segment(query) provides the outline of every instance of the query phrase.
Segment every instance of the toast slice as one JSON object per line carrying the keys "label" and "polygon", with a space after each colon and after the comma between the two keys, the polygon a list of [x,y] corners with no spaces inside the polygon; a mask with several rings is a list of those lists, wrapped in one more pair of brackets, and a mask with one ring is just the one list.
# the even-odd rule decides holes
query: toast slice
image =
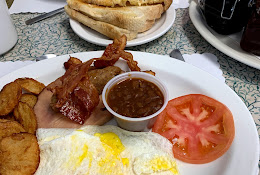
{"label": "toast slice", "polygon": [[70,8],[80,12],[81,13],[95,20],[100,21],[114,25],[118,27],[126,29],[131,31],[142,32],[149,30],[154,24],[156,19],[159,19],[164,11],[163,6],[162,4],[149,5],[145,6],[135,6],[117,7],[111,8],[113,7],[107,7],[90,4],[85,3],[84,0],[67,0],[67,2]]}
{"label": "toast slice", "polygon": [[129,5],[129,4],[133,6],[139,6],[157,4],[162,4],[164,7],[165,12],[170,6],[172,4],[172,0],[84,0],[84,2],[91,4],[93,4],[103,6],[112,7],[119,6],[123,7]]}
{"label": "toast slice", "polygon": [[137,32],[133,31],[130,31],[126,29],[121,28],[105,22],[95,20],[73,9],[72,9],[67,5],[66,4],[65,9],[66,13],[70,16],[70,18],[74,19],[83,24],[112,39],[119,38],[123,35],[126,35],[127,39],[127,40],[131,40],[137,37]]}

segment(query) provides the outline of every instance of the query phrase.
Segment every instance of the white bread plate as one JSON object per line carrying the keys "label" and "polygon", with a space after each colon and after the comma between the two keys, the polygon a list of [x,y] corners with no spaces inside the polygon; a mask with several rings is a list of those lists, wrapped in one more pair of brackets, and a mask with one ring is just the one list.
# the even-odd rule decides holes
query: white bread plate
{"label": "white bread plate", "polygon": [[[156,39],[162,36],[163,35],[172,27],[176,17],[176,13],[174,8],[172,4],[165,13],[162,14],[161,18],[156,21],[152,28],[145,32],[137,34],[137,38],[136,38],[132,40],[128,41],[126,47],[130,47],[139,45],[147,43]],[[91,43],[102,46],[107,46],[107,45],[112,43],[114,41],[113,40],[98,32],[82,24],[75,20],[70,18],[70,25],[74,32],[81,38]]]}

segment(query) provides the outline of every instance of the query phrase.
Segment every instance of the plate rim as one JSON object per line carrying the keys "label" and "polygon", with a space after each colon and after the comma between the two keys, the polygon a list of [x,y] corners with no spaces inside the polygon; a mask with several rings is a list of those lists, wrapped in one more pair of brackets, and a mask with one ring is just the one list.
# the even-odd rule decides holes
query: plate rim
{"label": "plate rim", "polygon": [[[213,81],[222,86],[220,87],[229,89],[226,93],[230,94],[235,97],[237,103],[243,106],[242,110],[248,114],[248,123],[255,126],[255,123],[250,112],[243,102],[235,92],[226,84],[222,82],[212,75],[207,72],[200,69],[190,64],[174,59],[171,58],[165,55],[161,55],[150,53],[143,52],[139,51],[130,51],[133,55],[134,57],[138,57],[137,62],[139,58],[140,60],[145,59],[154,59],[154,61],[156,56],[160,58],[156,58],[156,61],[161,59],[165,59],[163,64],[170,64],[175,64],[176,67],[183,67],[192,72],[194,71],[201,75],[205,76],[209,78],[209,82]],[[32,72],[31,69],[34,69],[43,67],[44,71],[45,71],[44,75],[46,74],[46,70],[43,66],[54,65],[55,66],[55,64],[59,65],[64,63],[65,59],[69,59],[69,56],[74,56],[76,57],[82,55],[80,59],[86,59],[82,61],[84,61],[89,59],[91,59],[85,56],[88,55],[101,56],[104,51],[92,51],[88,52],[81,52],[70,54],[62,55],[55,58],[47,59],[42,61],[36,62],[19,69],[4,76],[0,78],[0,86],[2,89],[3,83],[7,84],[7,79],[9,82],[14,80],[15,78],[20,77],[25,75],[22,75],[26,73],[35,75],[30,78],[35,78],[40,77],[39,72]],[[255,157],[249,160],[253,161],[252,160],[258,161],[256,162],[250,162],[256,164],[252,167],[258,168],[259,154],[259,146],[256,146],[256,152]],[[259,144],[259,138],[256,127],[255,128],[254,130],[252,127],[250,133],[252,133],[251,137],[255,137],[255,141]],[[164,70],[162,71],[172,72],[172,70]],[[192,77],[194,77],[194,74],[192,74]],[[57,68],[55,67],[55,72]],[[11,77],[10,81],[8,79]],[[22,74],[18,74],[21,73],[22,71]],[[162,64],[161,67],[163,66]],[[178,73],[181,74],[183,73]],[[252,172],[254,171],[253,169]]]}
{"label": "plate rim", "polygon": [[208,31],[208,27],[205,21],[199,19],[203,18],[202,17],[197,9],[198,9],[198,6],[196,2],[192,1],[190,4],[189,11],[189,15],[192,22],[197,30],[207,42],[208,42],[214,47],[218,50],[222,52],[232,58],[251,67],[255,68],[260,70],[260,58],[244,51],[243,50],[239,51],[232,48],[223,43],[209,30]]}
{"label": "plate rim", "polygon": [[[163,25],[155,31],[162,29],[162,31],[155,35],[151,35],[155,32],[148,34],[153,36],[150,36],[152,37],[143,40],[133,41],[139,38],[137,38],[133,40],[131,40],[127,42],[126,47],[131,47],[141,45],[152,41],[159,38],[160,37],[170,30],[170,29],[173,25],[176,18],[176,11],[173,5],[171,5],[167,11],[162,14],[163,15],[165,15],[165,19]],[[106,46],[111,43],[114,40],[110,39],[97,38],[97,42],[96,40],[87,39],[89,38],[84,36],[83,35],[80,31],[81,30],[86,30],[81,27],[82,24],[75,20],[71,18],[69,18],[69,22],[72,29],[75,33],[76,34],[82,39],[93,44],[95,44],[101,46]]]}

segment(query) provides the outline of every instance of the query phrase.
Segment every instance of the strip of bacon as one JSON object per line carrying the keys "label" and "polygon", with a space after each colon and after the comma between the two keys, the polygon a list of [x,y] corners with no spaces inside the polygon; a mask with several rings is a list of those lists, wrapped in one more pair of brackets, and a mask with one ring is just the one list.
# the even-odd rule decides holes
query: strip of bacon
{"label": "strip of bacon", "polygon": [[83,78],[87,76],[87,74],[86,74],[91,64],[93,63],[94,59],[93,59],[81,64],[77,64],[69,67],[69,68],[65,73],[60,79],[62,82],[63,83],[59,86],[55,87],[54,93],[56,94],[58,100],[55,106],[57,108],[59,108],[63,106],[67,100],[69,96],[73,91],[78,84],[82,79]]}
{"label": "strip of bacon", "polygon": [[140,71],[140,68],[136,65],[138,64],[137,62],[133,60],[133,56],[131,53],[127,52],[124,51],[126,44],[126,37],[124,34],[121,38],[117,39],[115,39],[113,43],[108,45],[105,50],[103,54],[99,59],[95,60],[94,65],[97,68],[102,68],[110,66],[112,66],[117,62],[120,57],[127,61],[127,63],[131,71]]}
{"label": "strip of bacon", "polygon": [[127,39],[125,35],[123,35],[118,39],[114,39],[113,43],[108,45],[105,50],[102,56],[94,62],[94,66],[97,68],[103,68],[105,67],[114,65],[117,62],[121,55],[121,52],[124,51],[126,44]]}
{"label": "strip of bacon", "polygon": [[79,83],[70,95],[70,97],[66,100],[65,104],[61,107],[59,111],[65,116],[72,120],[77,122],[80,124],[84,124],[85,120],[90,116],[92,112],[99,103],[99,95],[97,90],[94,86],[89,80],[88,77],[84,77]]}
{"label": "strip of bacon", "polygon": [[123,59],[127,61],[128,67],[129,67],[131,71],[138,71],[142,70],[138,67],[138,64],[137,66],[138,62],[133,60],[133,56],[132,54],[128,52],[122,51],[120,55]]}
{"label": "strip of bacon", "polygon": [[[37,119],[38,128],[79,128],[83,126],[77,122],[74,122],[59,112],[53,110],[50,105],[53,94],[49,89],[56,86],[60,84],[62,82],[58,79],[51,83],[39,94],[37,103],[34,107],[34,111],[36,115]],[[86,119],[83,125],[102,125],[112,119],[112,115],[106,110],[102,102],[102,99],[92,112],[89,118]],[[100,98],[101,99],[101,95]]]}
{"label": "strip of bacon", "polygon": [[70,57],[68,61],[64,63],[64,66],[66,70],[70,68],[68,67],[75,65],[80,64],[83,62],[77,58],[73,57]]}
{"label": "strip of bacon", "polygon": [[61,84],[52,89],[56,100],[52,107],[59,110],[63,115],[80,124],[83,124],[85,120],[90,116],[92,112],[99,103],[99,97],[97,89],[94,86],[89,80],[87,73],[93,61],[96,68],[102,68],[114,65],[115,63],[120,57],[127,61],[129,68],[133,71],[140,71],[140,69],[137,65],[137,62],[133,60],[132,54],[124,51],[126,44],[126,36],[124,35],[120,38],[114,40],[112,44],[109,44],[103,54],[100,58],[94,58],[86,62],[82,63],[77,58],[71,57],[64,65],[67,70],[63,76],[59,78],[61,82]]}

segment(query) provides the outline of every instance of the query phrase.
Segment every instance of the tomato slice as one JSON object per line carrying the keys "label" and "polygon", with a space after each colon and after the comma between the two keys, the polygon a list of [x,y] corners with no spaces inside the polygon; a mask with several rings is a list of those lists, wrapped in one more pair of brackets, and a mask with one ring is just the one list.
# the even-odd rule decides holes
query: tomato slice
{"label": "tomato slice", "polygon": [[173,146],[173,151],[175,158],[188,163],[198,164],[207,163],[217,159],[227,151],[231,145],[235,135],[235,130],[233,116],[230,110],[225,105],[218,101],[207,96],[199,94],[190,94],[188,95],[182,96],[169,101],[167,106],[163,112],[159,115],[153,127],[152,131],[160,134],[172,142]]}

